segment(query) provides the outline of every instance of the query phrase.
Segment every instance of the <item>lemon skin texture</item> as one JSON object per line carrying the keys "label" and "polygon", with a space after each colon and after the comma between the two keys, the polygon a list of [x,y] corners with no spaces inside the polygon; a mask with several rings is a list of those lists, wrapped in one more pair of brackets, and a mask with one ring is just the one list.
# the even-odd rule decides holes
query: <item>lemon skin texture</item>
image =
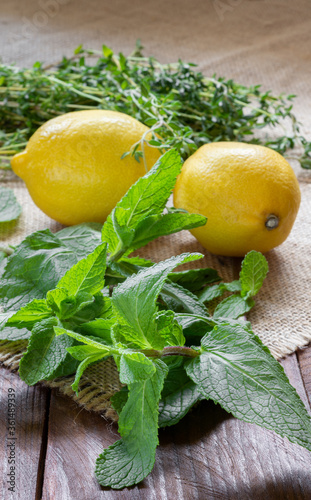
{"label": "lemon skin texture", "polygon": [[[104,110],[93,110],[68,113],[48,121],[38,129],[30,139],[24,152],[14,156],[11,162],[13,171],[23,179],[35,204],[47,215],[65,225],[72,225],[84,222],[104,222],[111,211],[133,183],[146,173],[143,158],[138,163],[132,155],[121,158],[149,129],[137,120],[123,113]],[[148,171],[160,157],[160,151],[145,144],[145,153]]]}
{"label": "lemon skin texture", "polygon": [[281,244],[288,236],[294,223],[299,207],[301,198],[299,184],[291,166],[280,154],[266,147],[236,142],[218,142],[204,145],[185,161],[174,191],[174,204],[176,208],[183,208],[192,213],[200,213],[208,218],[206,225],[190,231],[210,253],[227,256],[243,256],[252,249],[264,253]]}

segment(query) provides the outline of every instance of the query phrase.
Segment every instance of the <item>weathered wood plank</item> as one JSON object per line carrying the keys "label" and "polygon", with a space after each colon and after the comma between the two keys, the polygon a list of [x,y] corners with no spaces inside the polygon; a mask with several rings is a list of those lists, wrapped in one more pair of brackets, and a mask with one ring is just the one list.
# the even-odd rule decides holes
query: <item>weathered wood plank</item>
{"label": "weathered wood plank", "polygon": [[[41,386],[29,387],[15,374],[0,366],[0,473],[1,477],[0,490],[0,500],[19,499],[39,500],[41,495],[42,479],[42,470],[39,463],[44,461],[44,456],[45,441],[41,439],[43,437],[47,403],[49,398],[49,390]],[[10,471],[12,475],[12,484],[8,483]],[[13,491],[7,489],[13,487]]]}
{"label": "weathered wood plank", "polygon": [[302,378],[303,380],[304,387],[306,391],[308,398],[309,404],[311,404],[311,346],[308,347],[297,351],[297,355]]}
{"label": "weathered wood plank", "polygon": [[[270,432],[253,425],[238,421],[211,402],[204,402],[196,408],[176,426],[162,430],[160,434],[160,446],[157,451],[156,463],[153,472],[139,486],[121,491],[113,491],[99,487],[93,473],[96,458],[103,448],[110,445],[117,439],[116,427],[108,424],[99,416],[80,409],[70,400],[54,393],[51,400],[48,444],[42,500],[128,499],[159,500],[219,499],[224,500],[262,500],[263,495],[266,500],[306,500],[311,498],[311,453]],[[282,363],[289,377],[303,399],[307,402],[296,356],[285,358]]]}

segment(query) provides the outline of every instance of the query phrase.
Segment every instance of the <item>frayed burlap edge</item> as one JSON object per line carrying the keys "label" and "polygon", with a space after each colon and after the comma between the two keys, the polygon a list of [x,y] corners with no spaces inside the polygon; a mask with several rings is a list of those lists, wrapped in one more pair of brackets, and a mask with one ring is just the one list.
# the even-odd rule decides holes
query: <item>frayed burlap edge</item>
{"label": "frayed burlap edge", "polygon": [[[72,390],[71,385],[74,380],[74,376],[61,377],[52,381],[39,382],[48,387],[58,389],[60,393],[70,397],[78,404],[88,410],[97,412],[106,418],[115,422],[119,417],[111,405],[110,398],[122,388],[121,384],[119,380],[118,372],[115,364],[113,358],[108,358],[103,361],[88,367],[81,378],[79,385],[79,390],[78,395]],[[27,341],[0,341],[0,363],[11,371],[17,371],[19,366],[20,361],[27,348]]]}

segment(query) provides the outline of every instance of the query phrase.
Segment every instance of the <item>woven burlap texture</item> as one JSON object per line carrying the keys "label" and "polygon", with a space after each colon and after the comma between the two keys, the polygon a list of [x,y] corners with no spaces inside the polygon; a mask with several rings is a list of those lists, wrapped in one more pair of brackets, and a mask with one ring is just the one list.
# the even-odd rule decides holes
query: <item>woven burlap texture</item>
{"label": "woven burlap texture", "polygon": [[[310,55],[311,30],[310,3],[306,0],[289,1],[270,0],[212,1],[194,0],[190,3],[185,0],[158,1],[124,0],[89,0],[87,10],[83,0],[58,2],[58,7],[52,15],[42,14],[43,4],[35,0],[25,2],[0,0],[2,21],[0,34],[1,54],[5,63],[15,61],[20,66],[29,66],[39,59],[49,63],[59,61],[63,54],[70,55],[79,44],[83,43],[85,47],[100,48],[103,43],[127,54],[133,49],[137,38],[141,39],[147,55],[153,55],[163,62],[175,61],[179,58],[197,63],[199,69],[209,76],[215,73],[245,84],[260,84],[276,93],[297,93],[295,111],[303,125],[303,132],[310,138],[311,130],[309,81],[311,76]],[[266,281],[256,300],[256,306],[249,316],[254,330],[278,359],[311,341],[310,287],[309,279],[311,259],[310,251],[311,223],[311,196],[310,173],[302,171],[296,161],[293,165],[301,180],[302,203],[293,231],[288,239],[282,246],[267,254],[270,271]],[[1,244],[16,244],[33,231],[49,228],[54,232],[61,229],[60,225],[47,217],[34,206],[22,182],[10,176],[2,180],[2,184],[12,188],[23,207],[23,213],[17,224],[2,229]],[[120,387],[114,366],[101,363],[88,369],[81,381],[81,391],[77,401],[88,408],[107,412],[109,396]],[[187,231],[183,233],[160,239],[149,245],[140,254],[158,261],[183,251],[205,251]],[[197,266],[208,265],[217,269],[225,281],[237,278],[240,263],[238,259],[220,258],[208,254]],[[3,343],[0,347],[0,361],[12,369],[17,369],[24,343]],[[65,393],[75,398],[70,387],[72,378],[51,383]],[[44,18],[44,25],[37,21]],[[114,413],[107,414],[114,419]]]}

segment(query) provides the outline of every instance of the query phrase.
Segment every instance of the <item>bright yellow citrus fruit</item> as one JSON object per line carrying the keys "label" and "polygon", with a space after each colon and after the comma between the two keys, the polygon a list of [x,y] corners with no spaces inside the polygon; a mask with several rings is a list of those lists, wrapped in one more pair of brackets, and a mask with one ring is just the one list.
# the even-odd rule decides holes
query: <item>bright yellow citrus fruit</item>
{"label": "bright yellow citrus fruit", "polygon": [[174,192],[174,207],[185,209],[192,213],[200,213],[208,218],[206,225],[190,231],[206,249],[214,254],[229,256],[244,256],[249,250],[256,250],[264,253],[281,244],[288,236],[294,223],[300,204],[300,191],[297,179],[289,163],[278,153],[266,147],[236,142],[218,142],[204,145],[187,159],[178,178]]}
{"label": "bright yellow citrus fruit", "polygon": [[[143,158],[139,162],[130,154],[121,160],[121,156],[125,153],[147,133],[146,138],[150,138],[147,127],[135,119],[123,113],[104,110],[92,110],[68,113],[48,121],[38,129],[30,139],[24,152],[14,156],[11,162],[14,172],[24,180],[33,200],[42,211],[52,218],[66,225],[70,225],[86,222],[104,222],[111,211],[133,183],[146,173]],[[159,150],[145,144],[145,154],[147,170],[151,168],[160,156]]]}

